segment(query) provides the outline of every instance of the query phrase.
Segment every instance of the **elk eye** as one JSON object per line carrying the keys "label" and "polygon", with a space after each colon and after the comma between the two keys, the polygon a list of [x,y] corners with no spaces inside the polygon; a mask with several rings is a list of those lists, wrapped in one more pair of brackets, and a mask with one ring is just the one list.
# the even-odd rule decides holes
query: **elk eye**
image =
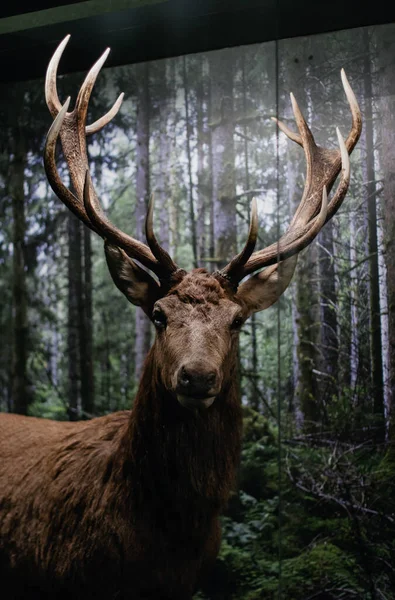
{"label": "elk eye", "polygon": [[154,310],[152,318],[153,318],[153,322],[156,328],[160,329],[164,329],[166,327],[167,321],[166,315],[161,311],[159,310]]}
{"label": "elk eye", "polygon": [[243,323],[243,321],[242,317],[238,316],[233,321],[231,325],[231,329],[238,330],[236,329],[240,329]]}

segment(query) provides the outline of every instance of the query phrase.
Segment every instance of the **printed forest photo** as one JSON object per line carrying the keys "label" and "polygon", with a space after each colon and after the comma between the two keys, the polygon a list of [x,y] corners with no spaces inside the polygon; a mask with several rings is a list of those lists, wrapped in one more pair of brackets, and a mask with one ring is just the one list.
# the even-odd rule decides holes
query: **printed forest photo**
{"label": "printed forest photo", "polygon": [[[339,152],[339,133],[345,141],[354,125],[344,82],[348,80],[362,112],[362,133],[350,156],[350,186],[340,207],[331,208],[341,176],[328,189],[328,208],[334,215],[301,251],[290,284],[277,301],[248,316],[239,333],[237,384],[241,395],[243,425],[241,460],[235,484],[221,519],[222,541],[212,572],[193,597],[197,600],[395,600],[395,25],[383,25],[239,47],[100,70],[88,107],[88,125],[100,119],[124,92],[121,109],[103,129],[87,136],[90,176],[105,217],[123,232],[146,244],[145,223],[149,202],[153,198],[153,228],[159,243],[181,269],[221,270],[244,248],[256,205],[258,231],[255,251],[277,244],[293,221],[311,173],[293,111],[293,95],[319,147]],[[43,164],[44,142],[53,121],[45,100],[43,79],[1,86],[0,175],[0,411],[59,421],[85,421],[132,408],[148,352],[155,338],[155,326],[140,307],[128,302],[116,286],[108,268],[102,238],[72,214],[50,188]],[[57,76],[57,88],[61,105],[71,96],[71,111],[86,73]],[[59,141],[56,147],[56,164],[64,186],[74,187]],[[329,158],[323,158],[322,170],[329,169]]]}

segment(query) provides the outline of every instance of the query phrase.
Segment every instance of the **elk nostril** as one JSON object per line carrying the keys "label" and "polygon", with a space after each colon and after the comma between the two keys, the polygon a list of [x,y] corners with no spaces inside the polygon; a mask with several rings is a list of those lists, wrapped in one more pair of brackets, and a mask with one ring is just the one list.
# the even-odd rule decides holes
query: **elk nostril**
{"label": "elk nostril", "polygon": [[206,380],[208,385],[213,386],[216,381],[216,373],[214,372],[212,372],[208,374]]}
{"label": "elk nostril", "polygon": [[203,395],[208,392],[210,388],[214,387],[217,381],[217,375],[216,371],[206,371],[202,369],[194,369],[183,366],[180,370],[178,376],[178,385],[184,389],[187,393],[194,394]]}
{"label": "elk nostril", "polygon": [[182,367],[179,377],[179,380],[180,384],[186,386],[190,384],[190,376],[188,372],[186,371],[185,367]]}

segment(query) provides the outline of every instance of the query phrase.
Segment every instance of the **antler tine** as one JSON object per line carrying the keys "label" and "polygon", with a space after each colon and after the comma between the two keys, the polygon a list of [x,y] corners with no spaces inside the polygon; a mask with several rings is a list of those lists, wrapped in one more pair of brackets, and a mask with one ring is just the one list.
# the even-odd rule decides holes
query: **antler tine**
{"label": "antler tine", "polygon": [[163,265],[168,273],[174,273],[178,268],[165,249],[160,246],[154,233],[153,226],[153,218],[154,198],[154,194],[151,194],[149,201],[145,224],[146,238],[150,249],[157,260],[159,264]]}
{"label": "antler tine", "polygon": [[70,102],[70,96],[61,108],[57,116],[53,122],[48,132],[44,150],[44,166],[48,180],[52,188],[55,193],[71,211],[91,229],[96,231],[93,225],[89,219],[81,202],[63,183],[61,179],[57,168],[55,154],[57,140],[65,118]]}
{"label": "antler tine", "polygon": [[341,156],[342,171],[341,172],[341,179],[334,195],[330,202],[328,209],[328,214],[326,220],[326,222],[331,219],[340,207],[349,187],[350,179],[350,160],[345,141],[344,140],[338,127],[336,129]]}
{"label": "antler tine", "polygon": [[[341,78],[343,86],[352,114],[352,128],[345,143],[349,154],[355,146],[359,138],[362,127],[362,121],[360,109],[354,93],[349,83],[343,67],[341,70]],[[270,117],[278,126],[281,131],[290,139],[303,147],[302,137],[298,133],[294,132],[284,123],[275,117]]]}
{"label": "antler tine", "polygon": [[57,74],[58,66],[64,50],[71,36],[67,35],[59,45],[53,55],[47,68],[45,84],[45,96],[47,105],[53,118],[55,118],[62,108],[57,91]]}
{"label": "antler tine", "polygon": [[275,117],[271,117],[271,118],[278,126],[281,131],[283,131],[288,138],[295,142],[299,145],[303,147],[303,144],[301,136],[293,131],[287,127],[288,126]]}
{"label": "antler tine", "polygon": [[327,189],[325,185],[322,192],[319,214],[306,223],[299,221],[292,221],[290,226],[280,240],[264,249],[253,254],[243,269],[243,277],[259,269],[273,264],[286,259],[298,253],[310,244],[320,231],[326,222],[329,221],[338,209],[347,192],[350,178],[350,167],[349,156],[342,137],[339,131],[339,140],[342,162],[342,176],[335,194],[331,201],[327,204]]}
{"label": "antler tine", "polygon": [[[85,209],[96,230],[100,236],[123,249],[130,257],[136,259],[143,265],[157,274],[159,278],[169,272],[167,266],[160,263],[145,244],[133,238],[117,228],[109,221],[104,213],[96,195],[93,190],[93,186],[89,170],[87,170],[85,175],[84,190],[84,201]],[[173,270],[177,270],[177,266],[173,264],[175,268]]]}
{"label": "antler tine", "polygon": [[[115,116],[125,95],[121,94],[111,109],[102,117],[87,128],[86,119],[90,97],[97,77],[109,53],[108,48],[89,71],[79,91],[73,111],[67,112],[70,101],[70,97],[62,107],[57,94],[56,79],[58,64],[70,36],[67,36],[61,43],[49,63],[46,80],[46,99],[51,113],[55,118],[47,137],[44,154],[45,169],[51,186],[60,199],[89,227],[103,238],[120,247],[132,258],[136,259],[143,265],[154,272],[163,281],[169,279],[169,275],[178,269],[167,253],[156,243],[154,256],[149,247],[118,229],[107,219],[101,207],[94,189],[89,172],[86,144],[86,135],[97,132]],[[60,135],[63,152],[67,163],[75,193],[74,195],[62,182],[56,166],[55,153],[57,140]],[[155,238],[152,231],[151,242]]]}
{"label": "antler tine", "polygon": [[[291,257],[298,253],[311,243],[318,234],[324,225],[328,217],[328,204],[326,186],[322,191],[320,212],[312,220],[308,225],[287,231],[289,237],[284,236],[277,242],[264,249],[267,257],[265,266],[269,266]],[[241,273],[239,270],[238,277],[232,276],[227,273],[227,266],[219,273],[236,283],[246,276],[261,268],[262,268],[258,257],[254,260],[254,254],[243,268]]]}
{"label": "antler tine", "polygon": [[[90,97],[98,75],[110,52],[110,48],[107,48],[96,62],[91,68],[86,76],[84,81],[79,91],[76,101],[74,110],[79,114],[79,119],[81,123],[84,123],[84,131],[85,129],[85,123]],[[93,124],[97,123],[97,121]]]}
{"label": "antler tine", "polygon": [[[288,229],[279,241],[262,250],[253,253],[240,271],[236,281],[257,270],[288,258],[298,253],[310,243],[318,234],[323,225],[331,219],[341,205],[348,189],[350,178],[350,165],[349,156],[361,135],[362,121],[359,105],[342,68],[341,77],[344,89],[352,113],[352,126],[345,142],[342,137],[338,128],[336,129],[339,143],[339,150],[330,150],[317,145],[292,93],[291,98],[293,110],[299,133],[295,133],[279,120],[274,119],[278,126],[290,139],[303,147],[306,159],[306,182],[301,201],[297,209]],[[336,192],[327,206],[326,193],[330,191],[341,169],[341,177]],[[222,272],[226,272],[230,268],[229,264]]]}
{"label": "antler tine", "polygon": [[343,86],[350,108],[352,116],[352,127],[350,132],[345,142],[345,145],[349,154],[351,153],[359,139],[362,129],[362,117],[358,103],[354,93],[349,83],[344,70],[342,67],[341,72],[341,77]]}
{"label": "antler tine", "polygon": [[[60,112],[62,105],[59,99],[57,91],[57,74],[59,63],[65,48],[71,36],[67,35],[59,45],[51,59],[47,69],[45,84],[45,95],[47,104],[53,118]],[[115,117],[119,110],[125,94],[121,93],[111,109],[102,117],[90,125],[86,126],[85,131],[86,135],[90,135],[99,131]],[[78,96],[81,96],[82,89],[86,83],[88,78],[92,75],[92,71],[96,70],[95,80],[111,49],[108,48],[94,65],[88,74]],[[95,81],[93,80],[91,90]]]}
{"label": "antler tine", "polygon": [[258,234],[258,220],[256,199],[252,198],[251,208],[250,223],[248,236],[244,247],[240,253],[223,269],[218,273],[233,281],[240,280],[240,277],[243,273],[244,264],[248,261],[255,248]]}
{"label": "antler tine", "polygon": [[96,121],[90,125],[86,126],[85,131],[87,136],[98,132],[114,118],[118,112],[123,101],[124,97],[124,93],[122,92],[116,101],[113,106],[106,114]]}
{"label": "antler tine", "polygon": [[[317,182],[324,178],[325,164],[325,154],[327,154],[329,159],[334,156],[338,157],[337,152],[329,151],[325,149],[319,149],[316,144],[312,133],[304,118],[302,113],[292,92],[290,95],[295,120],[299,130],[306,161],[306,181],[301,201],[291,222],[291,227],[299,220],[304,219],[307,223],[318,210],[322,188],[318,190],[314,190],[314,182],[312,176],[315,165],[319,176],[315,178]],[[305,200],[310,196],[310,203]],[[324,150],[323,154],[320,150]]]}

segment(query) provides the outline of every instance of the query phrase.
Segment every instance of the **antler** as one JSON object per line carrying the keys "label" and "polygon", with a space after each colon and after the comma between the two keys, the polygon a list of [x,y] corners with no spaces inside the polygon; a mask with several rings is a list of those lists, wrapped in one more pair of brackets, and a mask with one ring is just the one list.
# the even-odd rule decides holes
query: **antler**
{"label": "antler", "polygon": [[[49,64],[46,75],[45,90],[46,101],[54,121],[48,133],[44,153],[44,164],[48,180],[52,188],[61,201],[86,225],[103,238],[123,249],[130,257],[135,259],[152,271],[162,280],[168,279],[178,268],[166,251],[161,248],[154,235],[152,225],[153,206],[151,201],[148,210],[146,224],[148,246],[123,232],[112,224],[105,215],[100,205],[90,177],[86,145],[86,136],[99,131],[116,115],[122,103],[124,93],[121,94],[111,109],[102,117],[87,127],[86,122],[89,101],[95,81],[110,51],[108,48],[87,74],[78,94],[74,109],[68,113],[70,98],[62,105],[58,97],[56,81],[58,65],[65,47],[70,39],[69,34],[57,48]],[[75,195],[62,183],[56,164],[55,155],[56,143],[60,135],[63,151],[69,170]]]}
{"label": "antler", "polygon": [[[341,77],[344,89],[352,114],[352,127],[345,143],[338,128],[336,128],[340,150],[332,150],[318,147],[292,93],[291,98],[295,119],[299,130],[299,134],[293,132],[282,122],[274,118],[281,130],[291,139],[304,148],[307,166],[306,181],[301,202],[285,234],[275,243],[259,251],[253,253],[256,239],[256,225],[252,225],[256,218],[255,209],[252,210],[250,231],[246,245],[242,252],[220,271],[220,275],[236,284],[245,276],[264,267],[271,265],[295,255],[312,242],[324,224],[330,220],[340,207],[348,189],[350,178],[350,167],[349,156],[361,135],[362,123],[359,105],[342,68]],[[326,198],[341,170],[342,172],[340,182],[332,199],[327,206]]]}

